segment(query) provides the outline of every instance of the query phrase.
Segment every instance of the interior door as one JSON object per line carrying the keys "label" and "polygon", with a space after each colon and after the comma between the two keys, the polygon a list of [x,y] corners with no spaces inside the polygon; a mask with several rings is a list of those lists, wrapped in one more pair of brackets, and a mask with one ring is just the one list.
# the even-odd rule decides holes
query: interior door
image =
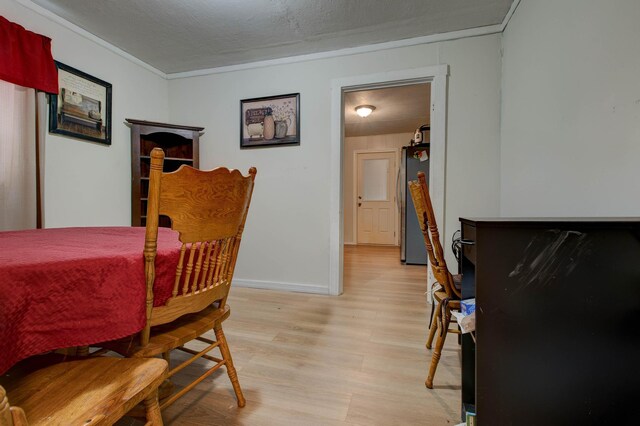
{"label": "interior door", "polygon": [[357,153],[357,244],[371,244],[392,245],[396,244],[397,213],[395,196],[396,152],[377,152],[373,153]]}

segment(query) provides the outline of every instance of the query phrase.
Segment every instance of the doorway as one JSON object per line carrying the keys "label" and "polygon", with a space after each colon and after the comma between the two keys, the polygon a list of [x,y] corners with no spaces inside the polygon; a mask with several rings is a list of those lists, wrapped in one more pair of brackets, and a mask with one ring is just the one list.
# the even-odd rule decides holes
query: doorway
{"label": "doorway", "polygon": [[[404,200],[402,194],[403,188],[399,183],[403,149],[410,144],[415,135],[415,130],[423,125],[428,126],[430,122],[431,82],[403,82],[387,87],[367,88],[345,91],[343,113],[344,130],[342,184],[343,201],[344,243],[349,245],[366,244],[383,244],[400,245],[402,239],[400,211]],[[363,225],[375,225],[373,216],[366,215],[379,212],[367,209],[367,202],[363,205],[361,201],[363,187],[367,182],[362,180],[364,165],[359,163],[358,157],[363,157],[369,154],[380,155],[381,152],[392,152],[396,154],[395,161],[390,159],[388,164],[377,161],[370,161],[372,168],[376,162],[381,167],[388,165],[389,178],[388,195],[384,198],[389,201],[387,206],[390,210],[379,211],[384,214],[391,213],[382,219],[394,221],[388,225],[390,238],[383,241],[379,238],[372,240],[363,235]],[[374,109],[368,117],[361,117],[356,113],[357,106],[368,103]],[[428,140],[430,132],[426,131],[425,136]]]}
{"label": "doorway", "polygon": [[[416,84],[430,83],[430,101],[428,106],[431,120],[431,167],[429,171],[433,199],[436,207],[436,215],[442,223],[444,208],[444,188],[446,101],[446,92],[448,65],[430,67],[332,80],[332,91],[331,154],[330,163],[331,167],[330,226],[330,294],[337,295],[342,293],[344,243],[354,242],[353,235],[350,241],[345,238],[348,225],[343,214],[351,204],[344,201],[344,194],[350,186],[343,183],[349,177],[345,174],[342,166],[351,162],[345,156],[345,98],[349,93],[367,90],[385,89]],[[410,144],[409,137],[404,144]]]}

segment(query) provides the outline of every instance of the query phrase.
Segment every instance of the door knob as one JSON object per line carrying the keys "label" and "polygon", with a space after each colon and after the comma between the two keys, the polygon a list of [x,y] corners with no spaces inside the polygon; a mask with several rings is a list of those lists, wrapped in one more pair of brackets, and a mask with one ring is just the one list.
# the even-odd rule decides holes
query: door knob
{"label": "door knob", "polygon": [[360,207],[362,203],[358,203],[358,207]]}

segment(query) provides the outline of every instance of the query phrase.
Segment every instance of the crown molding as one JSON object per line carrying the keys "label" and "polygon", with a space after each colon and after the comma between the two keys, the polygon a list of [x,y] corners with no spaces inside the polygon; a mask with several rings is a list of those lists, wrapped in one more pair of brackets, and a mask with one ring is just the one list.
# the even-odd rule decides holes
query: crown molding
{"label": "crown molding", "polygon": [[29,0],[14,0],[19,4],[42,16],[47,19],[56,23],[81,36],[86,39],[99,45],[133,63],[167,80],[167,74],[142,61],[134,56],[98,37],[78,26]]}
{"label": "crown molding", "polygon": [[143,68],[167,80],[179,79],[238,71],[282,65],[339,57],[405,47],[460,39],[500,33],[504,31],[518,6],[522,0],[514,0],[502,23],[493,25],[406,39],[342,49],[261,61],[175,73],[165,73],[80,27],[29,0],[14,0],[19,4],[48,19],[93,42]]}
{"label": "crown molding", "polygon": [[381,43],[316,53],[247,63],[192,71],[166,74],[169,80],[223,73],[280,65],[296,63],[366,53],[398,48],[466,38],[493,34],[501,32],[501,24],[474,28],[451,32]]}
{"label": "crown molding", "polygon": [[520,3],[522,1],[520,0],[514,0],[501,25],[500,24],[501,28],[500,32],[504,32],[507,26]]}

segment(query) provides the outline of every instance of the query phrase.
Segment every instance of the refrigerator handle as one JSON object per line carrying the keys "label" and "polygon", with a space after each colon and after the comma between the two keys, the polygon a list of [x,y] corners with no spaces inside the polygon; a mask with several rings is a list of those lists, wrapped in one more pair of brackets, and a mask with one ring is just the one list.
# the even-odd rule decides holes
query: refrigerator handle
{"label": "refrigerator handle", "polygon": [[396,202],[398,210],[401,210],[401,196],[402,196],[400,183],[401,167],[399,167],[397,172],[396,181]]}

